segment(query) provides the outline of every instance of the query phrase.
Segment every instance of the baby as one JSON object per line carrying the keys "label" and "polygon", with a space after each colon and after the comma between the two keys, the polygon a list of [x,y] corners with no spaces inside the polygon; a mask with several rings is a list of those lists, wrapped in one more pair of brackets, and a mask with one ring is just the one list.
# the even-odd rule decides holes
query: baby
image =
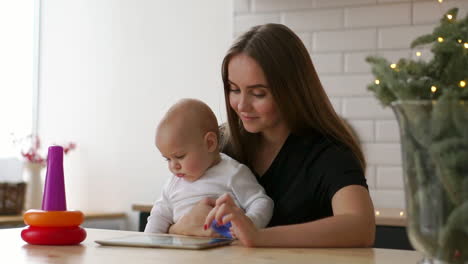
{"label": "baby", "polygon": [[216,198],[226,193],[230,194],[238,206],[244,209],[247,215],[258,228],[263,228],[269,223],[273,210],[273,202],[267,195],[249,168],[226,155],[219,152],[219,133],[216,117],[209,107],[201,101],[193,99],[183,99],[171,107],[158,125],[156,133],[156,146],[167,161],[172,175],[166,182],[163,188],[161,197],[154,203],[144,232],[159,233],[167,233],[170,226],[175,223],[197,203],[205,197]]}

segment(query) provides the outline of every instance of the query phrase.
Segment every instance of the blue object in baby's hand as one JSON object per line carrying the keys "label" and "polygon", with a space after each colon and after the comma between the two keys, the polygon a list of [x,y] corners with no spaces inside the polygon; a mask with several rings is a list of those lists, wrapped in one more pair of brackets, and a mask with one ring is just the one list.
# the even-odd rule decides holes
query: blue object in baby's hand
{"label": "blue object in baby's hand", "polygon": [[221,235],[228,238],[233,238],[230,232],[231,224],[231,222],[229,222],[223,225],[218,226],[216,220],[213,220],[211,226],[211,228]]}

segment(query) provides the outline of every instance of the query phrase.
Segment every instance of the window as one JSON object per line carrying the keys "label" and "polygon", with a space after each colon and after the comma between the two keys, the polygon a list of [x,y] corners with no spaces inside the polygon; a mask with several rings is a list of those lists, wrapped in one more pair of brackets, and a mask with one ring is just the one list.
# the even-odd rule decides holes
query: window
{"label": "window", "polygon": [[36,116],[37,84],[37,71],[38,37],[39,6],[40,0],[14,0],[12,1],[0,1],[0,119],[0,157],[17,156],[19,153],[12,143],[13,138],[23,137],[32,133],[35,129]]}

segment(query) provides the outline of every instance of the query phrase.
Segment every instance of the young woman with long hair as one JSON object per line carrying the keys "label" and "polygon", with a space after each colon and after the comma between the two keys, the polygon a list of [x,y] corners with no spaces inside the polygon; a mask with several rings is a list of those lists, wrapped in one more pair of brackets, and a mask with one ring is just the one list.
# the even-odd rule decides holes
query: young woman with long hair
{"label": "young woman with long hair", "polygon": [[[224,195],[215,201],[205,201],[204,215],[209,211],[204,223],[205,230],[214,218],[220,223],[232,222],[231,233],[247,246],[278,247],[367,247],[373,245],[375,230],[374,212],[364,175],[366,163],[358,141],[334,110],[321,84],[306,48],[296,34],[284,25],[276,24],[268,24],[254,27],[239,37],[225,56],[222,66],[222,72],[228,120],[228,126],[224,134],[223,143],[225,152],[251,168],[268,194],[275,202],[273,216],[268,227],[260,230],[255,227],[242,209],[237,207],[230,196]],[[194,234],[186,229],[184,234]]]}

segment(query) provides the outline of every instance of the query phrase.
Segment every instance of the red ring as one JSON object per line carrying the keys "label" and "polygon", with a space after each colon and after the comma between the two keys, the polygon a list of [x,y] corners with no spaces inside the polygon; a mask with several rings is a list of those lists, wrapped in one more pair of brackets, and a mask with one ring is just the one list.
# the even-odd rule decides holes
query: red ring
{"label": "red ring", "polygon": [[86,231],[82,228],[78,226],[72,227],[41,227],[29,226],[22,230],[21,235],[23,240],[30,244],[39,245],[73,245],[78,244],[83,241],[86,237]]}
{"label": "red ring", "polygon": [[29,210],[23,214],[23,218],[26,225],[34,226],[39,227],[66,227],[79,226],[84,220],[84,214],[80,211],[75,210],[69,211],[55,211],[33,210]]}

